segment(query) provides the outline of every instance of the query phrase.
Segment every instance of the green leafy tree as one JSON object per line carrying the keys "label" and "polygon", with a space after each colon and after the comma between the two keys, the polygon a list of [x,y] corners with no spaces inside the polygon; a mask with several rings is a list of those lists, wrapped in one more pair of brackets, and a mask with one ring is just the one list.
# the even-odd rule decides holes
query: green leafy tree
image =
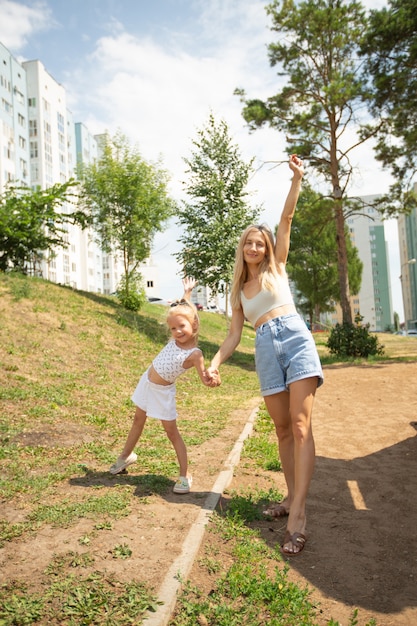
{"label": "green leafy tree", "polygon": [[[298,306],[308,317],[312,328],[315,321],[319,321],[320,313],[333,311],[340,298],[337,265],[337,251],[335,223],[332,218],[333,204],[332,199],[324,198],[315,192],[308,184],[303,186],[298,202],[298,206],[292,222],[291,237],[291,245],[288,263],[288,272],[290,277],[295,284],[300,298]],[[350,287],[353,294],[358,293],[360,288],[363,265],[358,256],[357,249],[352,245],[347,226],[345,232],[348,261],[348,270]]]}
{"label": "green leafy tree", "polygon": [[76,210],[73,201],[75,197],[74,188],[77,183],[73,179],[62,184],[58,183],[47,189],[38,188],[33,191],[30,187],[9,185],[0,196],[0,271],[6,271],[12,269],[25,273],[35,274],[40,271],[41,263],[44,258],[53,256],[56,248],[64,248],[68,247],[67,234],[68,224],[77,224],[84,228],[87,224],[87,217],[82,211]]}
{"label": "green leafy tree", "polygon": [[361,116],[370,97],[369,88],[358,57],[358,52],[367,24],[366,14],[360,2],[340,0],[276,0],[265,7],[272,21],[272,30],[278,34],[278,40],[268,46],[270,65],[278,68],[278,75],[286,78],[278,92],[264,101],[259,99],[247,99],[243,89],[235,90],[244,103],[243,115],[252,131],[266,124],[286,134],[289,153],[297,153],[309,161],[309,170],[323,181],[328,191],[325,195],[333,199],[332,214],[336,227],[337,255],[340,301],[344,322],[352,323],[345,228],[346,208],[347,189],[354,173],[350,155],[356,147],[374,136],[376,129],[364,123],[360,126]]}
{"label": "green leafy tree", "polygon": [[368,72],[372,79],[374,112],[385,117],[385,123],[380,130],[376,147],[377,158],[382,162],[384,166],[390,168],[395,181],[390,190],[391,202],[391,213],[395,212],[399,206],[407,210],[415,205],[415,196],[410,193],[417,169],[417,70],[417,5],[415,0],[389,0],[388,7],[370,12],[369,25],[361,50],[366,59]]}
{"label": "green leafy tree", "polygon": [[190,159],[184,159],[188,168],[189,180],[184,187],[189,200],[183,202],[178,214],[178,222],[185,228],[179,240],[184,246],[176,256],[185,273],[194,277],[202,284],[208,286],[216,293],[227,293],[232,276],[236,248],[241,232],[258,218],[259,209],[250,207],[247,201],[248,193],[246,189],[253,161],[246,163],[242,160],[238,147],[232,143],[227,124],[224,120],[217,123],[211,113],[207,125],[198,131],[198,138],[192,142],[194,149]]}
{"label": "green leafy tree", "polygon": [[174,214],[175,204],[168,194],[168,175],[159,163],[155,165],[145,161],[136,148],[132,148],[124,134],[118,133],[112,138],[108,137],[102,147],[102,154],[96,163],[84,166],[80,170],[82,185],[81,203],[90,210],[93,227],[98,235],[98,241],[104,250],[123,258],[124,275],[122,292],[127,302],[140,301],[135,298],[130,298],[131,292],[137,294],[138,276],[138,266],[149,256],[154,236],[158,231],[162,231],[166,221]]}

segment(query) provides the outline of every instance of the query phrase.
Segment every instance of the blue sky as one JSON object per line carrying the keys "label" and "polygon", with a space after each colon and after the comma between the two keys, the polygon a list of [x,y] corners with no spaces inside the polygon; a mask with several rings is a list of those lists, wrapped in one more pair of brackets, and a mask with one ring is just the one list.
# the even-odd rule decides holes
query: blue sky
{"label": "blue sky", "polygon": [[[94,133],[122,131],[140,150],[144,158],[151,161],[161,158],[163,167],[171,174],[170,191],[176,199],[183,197],[184,157],[190,156],[192,143],[212,112],[217,120],[224,119],[245,161],[255,157],[257,170],[250,183],[254,204],[262,206],[261,219],[273,226],[277,223],[290,178],[286,165],[260,167],[263,162],[285,160],[285,140],[275,131],[265,129],[249,135],[242,118],[240,100],[233,94],[235,87],[243,87],[249,95],[262,98],[276,93],[279,78],[268,63],[266,45],[274,39],[265,10],[266,0],[0,0],[0,40],[19,61],[39,59],[52,76],[67,89],[67,103],[76,121],[82,122]],[[182,287],[172,253],[179,249],[177,228],[173,221],[168,230],[155,238],[154,261],[160,267],[161,297],[174,298]],[[388,189],[390,178],[378,168],[370,146],[356,152],[354,156],[357,173],[350,193],[358,195],[381,193]],[[396,225],[387,228],[392,268],[393,307],[402,315]],[[383,7],[383,0],[366,0],[365,7]]]}

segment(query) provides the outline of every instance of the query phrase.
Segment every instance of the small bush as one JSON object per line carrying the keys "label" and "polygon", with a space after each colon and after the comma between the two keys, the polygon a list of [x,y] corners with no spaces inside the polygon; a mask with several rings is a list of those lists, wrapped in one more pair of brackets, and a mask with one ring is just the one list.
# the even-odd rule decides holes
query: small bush
{"label": "small bush", "polygon": [[143,305],[145,301],[141,293],[131,291],[128,293],[125,291],[118,291],[117,295],[120,302],[125,309],[132,311],[139,311]]}
{"label": "small bush", "polygon": [[146,295],[142,283],[141,275],[133,273],[129,276],[129,280],[127,281],[125,276],[123,276],[119,284],[117,292],[117,297],[124,308],[131,311],[139,311],[146,301]]}
{"label": "small bush", "polygon": [[369,332],[369,324],[362,325],[361,322],[364,317],[357,315],[354,324],[337,324],[331,331],[326,345],[329,349],[330,353],[343,357],[362,357],[366,358],[371,355],[384,355],[384,347],[380,344],[377,336]]}

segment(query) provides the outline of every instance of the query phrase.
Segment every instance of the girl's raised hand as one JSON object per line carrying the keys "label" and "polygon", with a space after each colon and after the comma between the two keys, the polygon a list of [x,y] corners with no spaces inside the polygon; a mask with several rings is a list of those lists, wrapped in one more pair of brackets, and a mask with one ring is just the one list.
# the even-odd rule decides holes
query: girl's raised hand
{"label": "girl's raised hand", "polygon": [[183,298],[187,300],[190,300],[192,291],[197,284],[198,284],[198,281],[191,277],[187,276],[182,280],[184,291]]}
{"label": "girl's raised hand", "polygon": [[192,277],[188,276],[187,276],[182,280],[184,291],[191,292],[198,283],[198,281]]}

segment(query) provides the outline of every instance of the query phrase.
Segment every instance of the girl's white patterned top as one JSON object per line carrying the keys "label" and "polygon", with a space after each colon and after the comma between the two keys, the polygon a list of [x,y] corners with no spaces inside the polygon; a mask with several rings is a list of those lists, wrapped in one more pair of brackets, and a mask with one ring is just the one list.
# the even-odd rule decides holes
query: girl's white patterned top
{"label": "girl's white patterned top", "polygon": [[187,370],[183,368],[183,364],[188,357],[198,348],[194,347],[187,350],[178,347],[175,340],[171,340],[154,359],[152,364],[156,372],[166,381],[173,384],[177,378]]}

